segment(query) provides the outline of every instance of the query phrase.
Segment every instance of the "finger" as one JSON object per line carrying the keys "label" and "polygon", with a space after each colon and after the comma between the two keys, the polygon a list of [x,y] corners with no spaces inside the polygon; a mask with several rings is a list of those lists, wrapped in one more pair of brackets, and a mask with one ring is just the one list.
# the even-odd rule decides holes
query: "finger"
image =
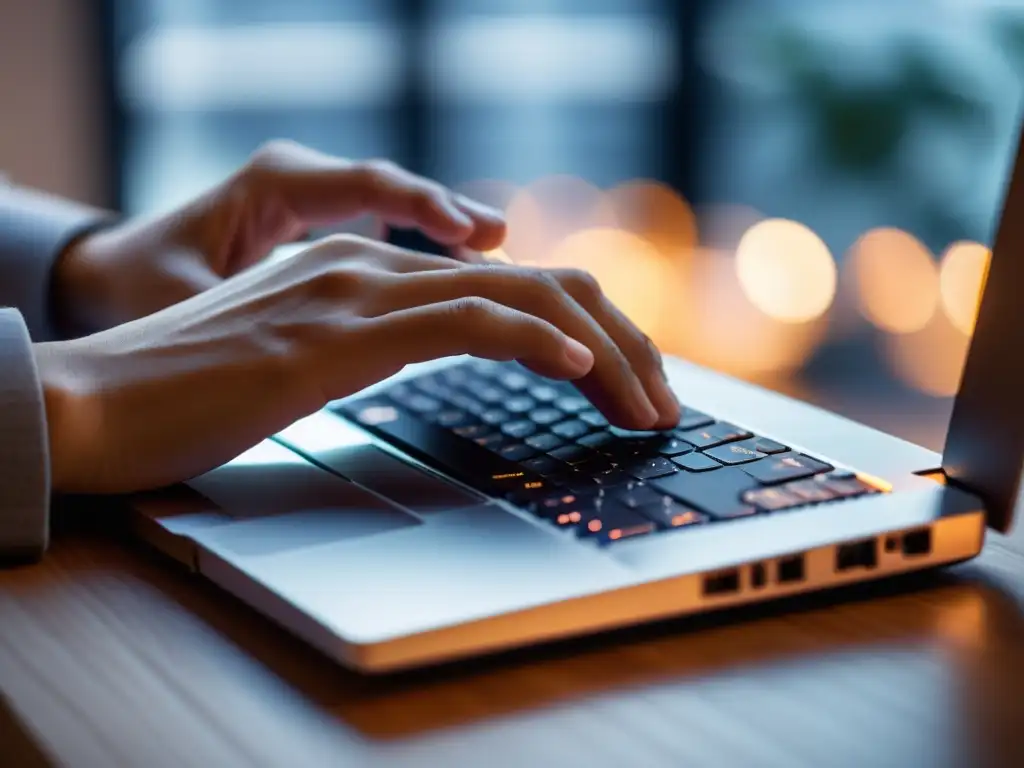
{"label": "finger", "polygon": [[389,226],[418,227],[432,238],[445,245],[464,245],[480,250],[496,247],[504,237],[504,222],[500,213],[462,196],[456,196],[442,185],[414,174],[388,161],[377,160],[357,163],[331,156],[291,142],[273,142],[254,156],[252,168],[267,197],[284,206],[287,212],[286,218],[305,227],[325,226],[364,213],[378,214]]}
{"label": "finger", "polygon": [[492,360],[520,360],[549,378],[572,379],[585,375],[594,363],[593,355],[586,347],[545,320],[486,299],[472,297],[417,306],[388,314],[371,321],[368,333],[372,341],[368,346],[372,366],[388,370],[397,369],[407,364],[465,354]]}
{"label": "finger", "polygon": [[[660,353],[652,341],[635,326],[603,293],[592,276],[578,269],[553,270],[554,276],[583,308],[601,324],[625,356],[658,413],[656,428],[663,429],[671,428],[678,424],[681,413],[678,401],[667,382]],[[586,388],[588,382],[580,382],[581,388]]]}
{"label": "finger", "polygon": [[540,318],[554,325],[567,335],[580,341],[593,352],[595,359],[593,368],[584,381],[584,391],[613,423],[636,429],[649,429],[660,416],[651,403],[643,385],[631,368],[630,362],[607,331],[547,272],[503,266],[466,266],[460,270],[441,273],[409,275],[394,281],[379,293],[373,313],[382,314],[420,305],[454,301],[468,297],[479,297]]}

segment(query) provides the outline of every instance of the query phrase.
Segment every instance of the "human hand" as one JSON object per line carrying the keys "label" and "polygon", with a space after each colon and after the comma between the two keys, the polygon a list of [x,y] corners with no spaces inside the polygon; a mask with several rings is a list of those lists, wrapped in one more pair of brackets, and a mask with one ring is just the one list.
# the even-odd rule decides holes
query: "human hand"
{"label": "human hand", "polygon": [[267,262],[166,309],[88,337],[34,346],[46,400],[53,489],[64,492],[121,493],[168,485],[213,468],[302,417],[399,371],[405,364],[465,353],[484,358],[520,361],[542,375],[573,380],[615,423],[632,428],[670,427],[679,421],[678,407],[663,378],[660,359],[652,344],[606,300],[591,275],[575,270],[531,270],[501,265],[469,265],[449,258],[422,254],[353,236],[331,237],[284,262]]}
{"label": "human hand", "polygon": [[262,260],[274,247],[303,237],[310,229],[339,223],[365,213],[378,215],[388,225],[419,228],[439,243],[482,251],[497,247],[504,239],[505,225],[500,213],[385,161],[355,162],[326,155],[292,142],[274,140],[256,152],[239,171],[213,189],[175,211],[152,220],[128,222],[87,236],[72,245],[57,263],[54,276],[54,304],[59,323],[74,335],[96,332],[155,312],[218,284]]}

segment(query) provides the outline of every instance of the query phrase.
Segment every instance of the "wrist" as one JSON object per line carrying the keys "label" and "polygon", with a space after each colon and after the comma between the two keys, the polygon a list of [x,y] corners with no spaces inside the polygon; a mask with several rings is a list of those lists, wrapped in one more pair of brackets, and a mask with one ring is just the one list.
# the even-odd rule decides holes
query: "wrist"
{"label": "wrist", "polygon": [[62,337],[68,338],[86,335],[102,328],[102,322],[99,316],[100,308],[109,300],[98,253],[97,240],[101,241],[107,228],[104,224],[79,234],[68,244],[55,262],[51,282],[51,309],[55,325]]}

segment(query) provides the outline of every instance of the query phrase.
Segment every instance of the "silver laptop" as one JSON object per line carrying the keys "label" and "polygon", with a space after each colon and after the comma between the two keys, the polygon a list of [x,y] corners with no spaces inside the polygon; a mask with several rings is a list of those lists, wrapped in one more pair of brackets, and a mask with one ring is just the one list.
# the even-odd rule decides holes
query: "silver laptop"
{"label": "silver laptop", "polygon": [[987,526],[1004,532],[1011,524],[1024,458],[1024,311],[1018,297],[1024,282],[1024,157],[1019,146],[979,315],[943,456],[822,410],[676,359],[666,361],[670,383],[686,408],[675,431],[643,434],[614,429],[567,383],[544,380],[515,364],[456,358],[418,366],[304,419],[226,464],[181,486],[133,498],[133,519],[141,536],[347,666],[370,672],[389,671],[860,582],[963,561],[980,553]]}

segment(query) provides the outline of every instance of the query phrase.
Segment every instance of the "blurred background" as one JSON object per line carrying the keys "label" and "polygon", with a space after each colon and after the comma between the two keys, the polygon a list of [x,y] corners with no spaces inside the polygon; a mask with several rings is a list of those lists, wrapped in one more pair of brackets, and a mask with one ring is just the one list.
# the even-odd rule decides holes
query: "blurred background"
{"label": "blurred background", "polygon": [[246,0],[0,0],[0,167],[19,181],[140,215],[174,206],[234,170],[263,140],[284,136],[342,156],[391,158],[505,209],[510,221],[510,240],[492,259],[590,268],[622,308],[667,351],[816,403],[939,449],[965,355],[1016,140],[1024,49],[1024,0]]}

